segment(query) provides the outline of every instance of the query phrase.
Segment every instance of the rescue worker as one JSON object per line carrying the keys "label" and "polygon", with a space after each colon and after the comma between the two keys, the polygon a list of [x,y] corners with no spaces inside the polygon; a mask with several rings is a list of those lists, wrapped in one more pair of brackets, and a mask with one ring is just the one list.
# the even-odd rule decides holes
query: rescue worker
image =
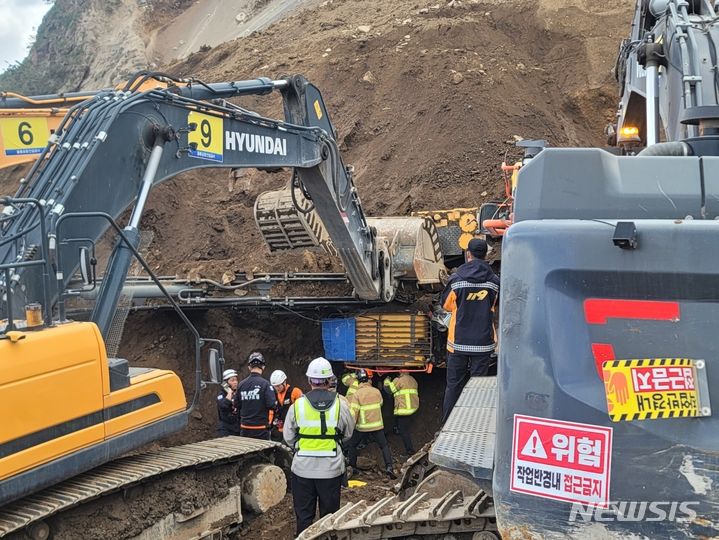
{"label": "rescue worker", "polygon": [[385,471],[392,480],[396,478],[393,467],[391,454],[384,431],[384,427],[381,408],[383,401],[381,391],[372,386],[371,382],[367,373],[364,369],[358,369],[356,375],[359,385],[356,391],[349,400],[352,413],[356,421],[355,432],[347,447],[348,451],[349,463],[353,470],[360,470],[357,466],[357,452],[359,444],[369,438],[373,439],[380,447],[385,465]]}
{"label": "rescue worker", "polygon": [[272,436],[273,440],[281,441],[283,429],[284,420],[291,405],[304,394],[302,390],[287,383],[287,375],[281,370],[274,370],[270,377],[270,383],[273,387],[275,391],[277,399],[277,408],[274,412],[272,425],[278,429],[272,432]]}
{"label": "rescue worker", "polygon": [[233,369],[228,369],[223,372],[222,392],[217,396],[218,418],[219,420],[217,433],[219,437],[234,435],[240,435],[240,420],[233,402],[234,395],[237,389],[239,381],[237,371]]}
{"label": "rescue worker", "polygon": [[450,278],[441,297],[442,305],[451,315],[448,331],[447,351],[446,387],[443,406],[443,417],[442,424],[446,421],[469,377],[474,376],[487,376],[490,364],[490,358],[495,348],[495,340],[493,322],[493,313],[499,294],[499,279],[485,259],[487,252],[487,243],[483,240],[475,238],[470,241],[465,255],[466,261]]}
{"label": "rescue worker", "polygon": [[234,403],[240,418],[241,436],[269,440],[270,436],[270,413],[278,406],[274,390],[268,381],[262,377],[265,366],[265,360],[262,354],[258,352],[253,352],[248,359],[249,376],[239,383],[234,399]]}
{"label": "rescue worker", "polygon": [[297,524],[296,536],[305,530],[314,520],[318,504],[320,518],[339,510],[341,486],[344,477],[345,463],[341,442],[349,440],[353,433],[355,423],[348,405],[331,388],[332,367],[324,357],[317,357],[310,363],[306,372],[311,389],[307,394],[299,398],[289,409],[284,422],[283,436],[286,443],[295,449],[291,470],[292,474],[291,485]]}
{"label": "rescue worker", "polygon": [[356,373],[353,371],[349,371],[342,375],[341,381],[343,385],[347,388],[345,395],[347,399],[351,398],[353,394],[357,391],[359,384],[357,380]]}
{"label": "rescue worker", "polygon": [[415,378],[406,371],[402,371],[400,375],[392,380],[391,376],[384,379],[384,386],[389,393],[393,396],[394,404],[394,411],[395,424],[402,439],[407,456],[412,456],[415,452],[411,437],[411,420],[419,408],[420,403],[418,389],[418,384]]}

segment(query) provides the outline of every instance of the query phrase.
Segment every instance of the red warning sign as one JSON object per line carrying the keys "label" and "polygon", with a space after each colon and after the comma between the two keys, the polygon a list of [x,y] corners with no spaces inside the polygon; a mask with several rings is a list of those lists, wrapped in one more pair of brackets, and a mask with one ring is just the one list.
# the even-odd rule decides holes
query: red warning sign
{"label": "red warning sign", "polygon": [[525,416],[515,414],[514,419],[511,490],[517,492],[553,499],[605,507],[609,499],[612,435],[612,428]]}

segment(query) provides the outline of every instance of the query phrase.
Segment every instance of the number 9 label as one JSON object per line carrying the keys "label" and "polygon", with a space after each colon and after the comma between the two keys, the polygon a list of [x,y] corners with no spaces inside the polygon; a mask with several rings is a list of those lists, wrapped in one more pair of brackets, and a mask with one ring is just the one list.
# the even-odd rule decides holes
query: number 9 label
{"label": "number 9 label", "polygon": [[0,133],[5,156],[16,156],[41,153],[47,144],[49,137],[49,131],[47,119],[42,117],[19,117],[0,120]]}
{"label": "number 9 label", "polygon": [[191,111],[188,115],[188,124],[195,124],[196,128],[188,133],[188,143],[194,146],[189,152],[189,156],[193,158],[202,159],[222,163],[223,161],[223,141],[224,131],[222,118],[200,113],[196,111]]}

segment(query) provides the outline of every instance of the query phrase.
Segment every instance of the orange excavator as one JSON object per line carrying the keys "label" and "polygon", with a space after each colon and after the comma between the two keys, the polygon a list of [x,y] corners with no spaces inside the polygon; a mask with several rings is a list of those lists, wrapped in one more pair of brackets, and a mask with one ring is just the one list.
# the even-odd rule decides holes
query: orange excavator
{"label": "orange excavator", "polygon": [[[12,92],[0,92],[0,169],[16,165],[35,161],[52,139],[66,114],[74,107],[99,93],[96,91],[50,94],[31,97]],[[145,91],[155,88],[166,88],[167,84],[152,76],[148,76],[139,82],[120,83],[114,90],[129,92]]]}
{"label": "orange excavator", "polygon": [[524,155],[520,161],[510,164],[503,161],[501,167],[504,176],[505,190],[505,199],[500,202],[491,202],[482,204],[479,209],[478,218],[481,233],[496,244],[501,241],[508,228],[512,225],[514,218],[514,202],[520,169],[535,157],[546,145],[545,140],[522,140],[517,142],[516,146],[524,150]]}

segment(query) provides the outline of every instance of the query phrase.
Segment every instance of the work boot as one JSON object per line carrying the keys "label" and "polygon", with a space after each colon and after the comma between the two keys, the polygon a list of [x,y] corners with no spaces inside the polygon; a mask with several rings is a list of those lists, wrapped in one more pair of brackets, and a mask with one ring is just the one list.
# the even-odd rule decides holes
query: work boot
{"label": "work boot", "polygon": [[386,474],[393,480],[397,479],[397,478],[396,474],[395,474],[392,466],[387,466],[385,469]]}

